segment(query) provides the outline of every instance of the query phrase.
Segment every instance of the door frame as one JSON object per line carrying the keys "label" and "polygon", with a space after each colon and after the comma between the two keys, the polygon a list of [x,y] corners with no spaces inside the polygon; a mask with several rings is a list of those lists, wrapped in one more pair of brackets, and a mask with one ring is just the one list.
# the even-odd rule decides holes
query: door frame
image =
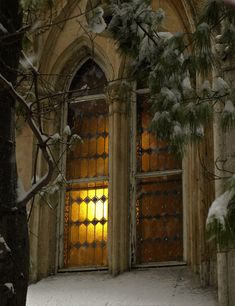
{"label": "door frame", "polygon": [[[136,145],[137,135],[137,95],[146,94],[150,92],[148,88],[142,89],[135,89],[134,92],[135,92],[132,96],[130,126],[130,143],[131,150],[130,159],[130,169],[131,167],[130,176],[130,246],[129,244],[130,252],[129,261],[130,267],[147,266],[151,266],[178,265],[185,264],[187,251],[186,238],[187,234],[186,229],[186,212],[184,191],[185,181],[183,168],[184,160],[182,160],[182,169],[160,171],[156,171],[149,173],[137,173]],[[147,264],[136,264],[137,241],[136,228],[136,199],[137,201],[136,192],[137,180],[139,179],[155,177],[160,177],[172,175],[177,175],[177,174],[182,176],[182,223],[183,231],[182,229],[183,237],[182,241],[183,251],[183,257],[182,261],[178,262],[155,262]]]}
{"label": "door frame", "polygon": [[[64,265],[64,210],[65,206],[66,186],[63,186],[59,193],[59,203],[57,211],[57,226],[56,239],[57,243],[56,250],[56,267],[57,271],[63,271],[96,270],[92,267],[79,268],[81,267],[69,268],[65,268]],[[93,94],[93,95],[77,97],[71,104],[77,104],[80,102],[87,102],[97,100],[106,100],[106,94]],[[65,152],[62,157],[59,165],[61,172],[65,177],[66,172],[67,158],[66,144],[61,144],[60,148],[60,152]],[[60,127],[61,125],[60,133],[62,134],[65,126],[67,125],[68,107],[68,103],[64,103],[61,109],[61,120]],[[109,176],[102,176],[102,177],[89,179],[91,178],[77,179],[72,181],[75,183],[101,181],[109,181]],[[97,269],[107,269],[107,267],[100,267]],[[68,183],[72,183],[69,180]],[[108,188],[109,191],[109,185]]]}

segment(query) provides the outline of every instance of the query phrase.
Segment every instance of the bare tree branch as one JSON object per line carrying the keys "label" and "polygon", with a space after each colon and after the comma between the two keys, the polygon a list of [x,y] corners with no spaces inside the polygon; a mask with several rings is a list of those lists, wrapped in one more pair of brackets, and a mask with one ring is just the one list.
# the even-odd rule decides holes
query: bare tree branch
{"label": "bare tree branch", "polygon": [[45,186],[49,183],[52,177],[54,168],[54,164],[53,159],[49,150],[47,146],[48,137],[44,136],[40,131],[32,117],[32,114],[30,108],[24,99],[14,88],[11,83],[7,81],[1,73],[0,76],[0,83],[3,88],[8,91],[8,92],[11,97],[19,102],[25,112],[26,116],[26,120],[33,133],[37,139],[44,158],[48,166],[48,170],[46,174],[35,184],[26,192],[22,199],[18,199],[17,203],[18,207],[21,206],[25,206],[29,200],[31,200],[36,193],[37,193]]}

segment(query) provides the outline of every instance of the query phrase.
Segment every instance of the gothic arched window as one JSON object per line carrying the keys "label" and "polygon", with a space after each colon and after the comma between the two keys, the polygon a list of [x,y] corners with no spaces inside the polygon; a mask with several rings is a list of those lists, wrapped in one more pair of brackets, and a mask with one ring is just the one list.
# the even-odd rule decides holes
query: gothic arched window
{"label": "gothic arched window", "polygon": [[70,87],[71,95],[71,101],[68,107],[68,124],[71,128],[72,132],[77,134],[82,138],[82,142],[76,144],[72,150],[67,153],[66,174],[67,183],[64,224],[64,267],[94,267],[107,265],[107,231],[108,209],[108,107],[104,98],[104,87],[107,81],[103,72],[97,64],[93,60],[88,60],[78,71],[73,80]]}

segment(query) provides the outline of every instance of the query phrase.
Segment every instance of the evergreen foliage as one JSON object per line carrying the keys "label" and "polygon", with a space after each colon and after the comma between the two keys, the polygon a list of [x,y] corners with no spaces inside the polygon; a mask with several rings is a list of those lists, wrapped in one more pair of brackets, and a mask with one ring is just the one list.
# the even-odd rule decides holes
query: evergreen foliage
{"label": "evergreen foliage", "polygon": [[[235,120],[235,83],[223,80],[220,69],[220,60],[228,58],[234,53],[235,39],[235,9],[225,5],[222,0],[208,0],[193,33],[167,33],[161,32],[165,17],[164,11],[160,8],[154,12],[150,5],[150,1],[136,0],[122,1],[112,0],[111,4],[113,12],[113,17],[108,28],[118,45],[120,52],[130,57],[130,63],[127,76],[132,80],[141,80],[146,79],[149,90],[149,100],[153,117],[151,127],[156,132],[159,138],[170,142],[173,150],[181,156],[185,151],[186,145],[193,141],[198,141],[204,137],[204,127],[213,120],[213,114],[217,105],[221,108],[221,125],[224,131],[234,126]],[[235,229],[231,224],[234,217],[235,202],[231,199],[227,208],[227,215],[222,217],[227,220],[222,224],[220,219],[211,218],[208,227],[210,233],[214,232],[218,242],[225,241],[225,236],[234,239]],[[212,80],[212,70],[216,71],[217,76]],[[226,190],[235,190],[235,186],[227,186]],[[219,46],[221,58],[220,59],[216,50]]]}
{"label": "evergreen foliage", "polygon": [[36,9],[41,5],[47,5],[50,9],[53,6],[54,0],[20,0],[20,4],[22,9],[26,11],[30,9]]}

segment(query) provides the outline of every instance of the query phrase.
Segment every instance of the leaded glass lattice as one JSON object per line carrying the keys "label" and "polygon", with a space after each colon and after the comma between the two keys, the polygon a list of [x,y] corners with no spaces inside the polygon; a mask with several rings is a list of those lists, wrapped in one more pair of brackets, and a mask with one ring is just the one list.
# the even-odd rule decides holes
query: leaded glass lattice
{"label": "leaded glass lattice", "polygon": [[148,172],[169,170],[181,168],[181,161],[174,156],[170,151],[170,147],[169,144],[157,138],[156,134],[150,131],[150,126],[152,118],[151,116],[149,100],[148,95],[138,95],[137,104],[137,172]]}
{"label": "leaded glass lattice", "polygon": [[[137,122],[136,145],[137,174],[136,175],[136,263],[140,264],[144,263],[168,261],[178,261],[182,260],[183,252],[183,239],[182,194],[181,161],[171,153],[169,144],[158,139],[156,134],[152,133],[150,129],[151,118],[150,105],[148,102],[148,95],[140,94],[137,97]],[[176,172],[180,174],[175,175]]]}
{"label": "leaded glass lattice", "polygon": [[93,178],[101,176],[108,176],[108,106],[104,100],[98,100],[94,101],[85,101],[70,105],[69,112],[69,122],[73,133],[77,133],[82,139],[82,143],[77,144],[68,154],[67,165],[67,179],[71,180],[72,179]]}
{"label": "leaded glass lattice", "polygon": [[70,189],[68,186],[66,200],[65,211],[69,211],[67,218],[67,222],[65,226],[65,236],[68,238],[64,240],[64,247],[65,251],[64,256],[64,263],[66,267],[72,267],[81,266],[79,267],[103,266],[107,265],[107,231],[108,209],[108,182],[100,182],[98,183],[84,183],[72,185]]}
{"label": "leaded glass lattice", "polygon": [[67,155],[66,173],[67,185],[64,218],[64,267],[98,267],[107,265],[107,238],[108,204],[108,113],[108,107],[104,99],[100,97],[100,93],[102,93],[106,80],[103,72],[92,60],[88,60],[82,67],[74,79],[71,86],[72,94],[73,99],[68,108],[68,123],[71,128],[73,134],[77,133],[83,141],[73,146]]}
{"label": "leaded glass lattice", "polygon": [[182,260],[182,243],[183,239],[182,218],[182,199],[181,175],[177,176],[173,176],[153,178],[139,180],[137,184],[137,198],[136,213],[137,235],[137,262],[141,263]]}
{"label": "leaded glass lattice", "polygon": [[70,89],[72,93],[73,96],[86,96],[95,94],[99,94],[104,92],[104,88],[107,82],[106,78],[103,72],[97,64],[91,59],[89,59],[79,70],[77,74],[75,76],[72,82]]}

